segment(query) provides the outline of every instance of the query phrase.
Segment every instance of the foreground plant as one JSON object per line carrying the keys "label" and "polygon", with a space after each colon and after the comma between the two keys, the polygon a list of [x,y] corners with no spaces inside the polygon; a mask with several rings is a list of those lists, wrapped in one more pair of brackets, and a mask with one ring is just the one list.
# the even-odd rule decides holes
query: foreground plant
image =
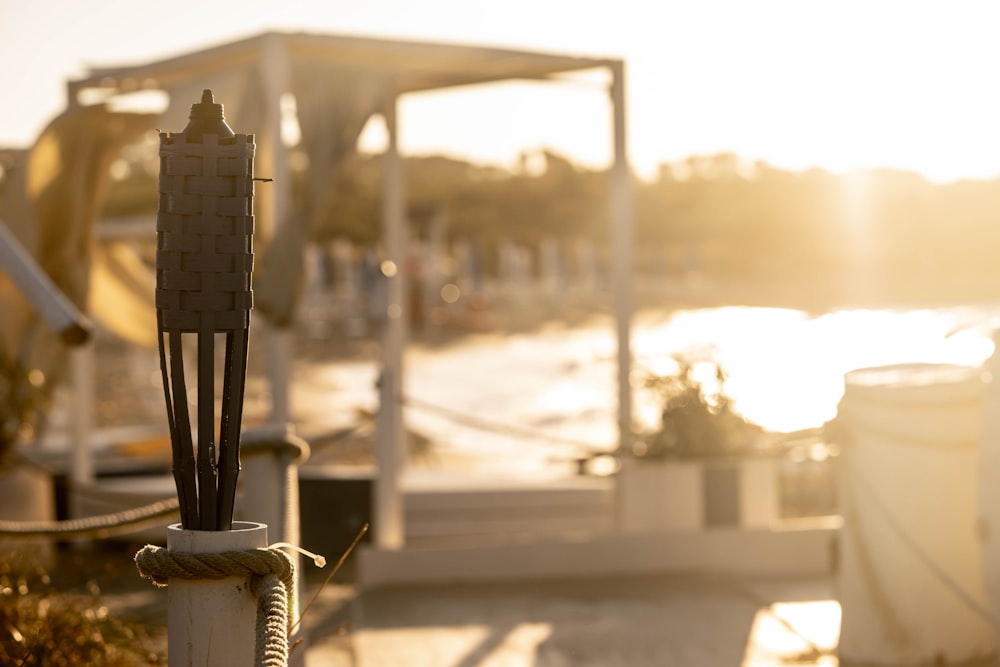
{"label": "foreground plant", "polygon": [[49,576],[45,573],[11,565],[9,560],[0,565],[0,664],[15,666],[57,667],[84,666],[131,667],[162,663],[161,657],[140,647],[146,642],[140,630],[112,617],[101,601],[96,583],[90,586],[89,594],[72,594],[55,590]]}
{"label": "foreground plant", "polygon": [[712,367],[712,382],[708,383],[698,380],[696,363],[683,356],[674,355],[677,373],[666,375],[650,375],[645,378],[644,388],[653,393],[661,407],[661,421],[659,430],[646,436],[635,455],[645,458],[694,458],[743,454],[755,445],[762,431],[759,426],[751,423],[734,411],[732,401],[725,391],[727,375],[719,362],[708,362]]}
{"label": "foreground plant", "polygon": [[11,452],[18,443],[26,440],[32,435],[38,423],[46,398],[45,392],[26,370],[16,359],[11,358],[0,340],[0,470],[6,465]]}

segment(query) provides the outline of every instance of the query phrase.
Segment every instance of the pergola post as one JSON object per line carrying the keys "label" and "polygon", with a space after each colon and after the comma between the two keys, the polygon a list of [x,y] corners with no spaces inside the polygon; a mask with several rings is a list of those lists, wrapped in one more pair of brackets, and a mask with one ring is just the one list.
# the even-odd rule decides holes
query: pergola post
{"label": "pergola post", "polygon": [[[256,195],[261,204],[258,223],[265,231],[265,238],[272,241],[280,226],[286,222],[291,194],[291,186],[287,155],[281,134],[282,115],[281,100],[288,87],[289,58],[283,36],[278,34],[269,34],[264,41],[260,63],[260,73],[262,85],[263,131],[258,133],[260,159],[258,172],[273,180]],[[293,353],[293,337],[290,328],[274,326],[268,321],[264,333],[267,355],[267,369],[271,398],[270,424],[281,429],[290,422],[289,391]]]}
{"label": "pergola post", "polygon": [[[613,161],[611,173],[610,209],[609,214],[613,255],[612,277],[617,349],[617,416],[619,461],[631,451],[633,437],[632,424],[633,415],[631,377],[632,364],[631,341],[631,324],[633,312],[633,293],[632,288],[634,243],[631,177],[627,153],[624,62],[614,61],[608,64],[612,77],[610,92],[613,115]],[[618,474],[616,491],[617,519],[620,528],[622,511],[621,492],[622,476]]]}
{"label": "pergola post", "polygon": [[382,339],[382,368],[379,380],[379,406],[376,442],[378,475],[374,483],[374,538],[377,548],[398,549],[404,545],[403,497],[400,487],[400,477],[405,465],[406,432],[403,420],[403,359],[406,341],[406,290],[405,257],[407,242],[405,211],[405,189],[402,159],[399,153],[397,110],[398,96],[393,92],[386,103],[383,114],[388,136],[383,168],[383,238],[386,260],[382,266],[383,278],[386,282],[387,296]]}
{"label": "pergola post", "polygon": [[616,60],[609,65],[612,74],[611,93],[613,112],[613,161],[611,177],[610,218],[613,253],[613,293],[616,322],[618,410],[619,445],[623,453],[632,445],[631,334],[631,323],[633,312],[633,266],[634,244],[632,189],[626,142],[626,123],[624,63]]}
{"label": "pergola post", "polygon": [[[72,429],[71,477],[75,490],[93,483],[95,478],[95,464],[92,450],[96,408],[96,350],[94,342],[89,342],[70,351],[71,382],[73,389],[73,401],[70,409]],[[70,511],[75,513],[75,508],[71,507]]]}

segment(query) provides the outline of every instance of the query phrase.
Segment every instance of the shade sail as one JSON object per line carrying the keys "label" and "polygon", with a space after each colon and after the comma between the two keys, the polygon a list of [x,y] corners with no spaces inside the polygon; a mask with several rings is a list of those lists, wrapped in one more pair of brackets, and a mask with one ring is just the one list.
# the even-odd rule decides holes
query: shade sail
{"label": "shade sail", "polygon": [[143,64],[92,68],[88,76],[68,83],[72,99],[79,90],[90,88],[106,88],[121,92],[151,88],[170,88],[182,85],[194,76],[206,76],[255,66],[267,52],[269,42],[281,42],[291,63],[312,63],[364,74],[372,79],[385,80],[399,94],[511,79],[531,79],[544,78],[563,73],[606,66],[616,59],[586,57],[478,46],[394,40],[351,36],[269,32],[260,35],[187,54]]}

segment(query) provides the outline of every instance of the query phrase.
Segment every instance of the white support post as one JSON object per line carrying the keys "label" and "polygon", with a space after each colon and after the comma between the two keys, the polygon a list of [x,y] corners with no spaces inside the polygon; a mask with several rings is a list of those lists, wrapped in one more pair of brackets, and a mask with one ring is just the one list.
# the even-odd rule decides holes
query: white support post
{"label": "white support post", "polygon": [[403,421],[403,356],[406,338],[406,290],[405,257],[406,241],[403,164],[399,154],[396,106],[397,100],[395,94],[386,104],[384,115],[388,136],[388,146],[384,157],[383,226],[388,265],[386,276],[388,296],[382,347],[382,373],[380,379],[380,403],[377,427],[377,452],[378,474],[374,489],[374,540],[377,547],[385,549],[399,549],[404,543],[403,503],[400,482],[401,473],[405,465],[406,433]]}
{"label": "white support post", "polygon": [[271,394],[271,410],[268,423],[274,428],[282,428],[291,422],[290,405],[290,378],[294,355],[294,343],[293,332],[288,328],[278,327],[266,321],[261,330],[264,337],[266,353],[266,372]]}
{"label": "white support post", "polygon": [[[254,197],[258,200],[257,223],[262,236],[270,242],[278,228],[286,222],[291,192],[287,152],[282,141],[281,128],[282,121],[281,100],[286,91],[289,72],[289,61],[283,35],[273,34],[265,41],[260,65],[264,127],[257,135],[258,165],[255,170],[261,176],[274,179]],[[272,403],[270,423],[282,428],[290,420],[289,387],[292,369],[293,343],[291,331],[269,324],[263,331],[268,359],[268,375]]]}
{"label": "white support post", "polygon": [[[630,169],[627,155],[624,65],[620,60],[609,63],[612,76],[611,91],[611,101],[613,109],[613,163],[611,173],[610,221],[613,252],[613,294],[616,325],[619,455],[627,455],[631,448],[633,439],[632,423],[633,419],[631,376],[632,364],[631,341],[631,322],[633,311],[633,295],[632,291],[634,246],[633,223],[633,207]],[[618,496],[619,522],[621,526],[621,493],[619,488]],[[619,486],[623,483],[620,474],[618,480]]]}
{"label": "white support post", "polygon": [[624,63],[618,61],[611,64],[613,79],[611,89],[614,135],[614,159],[612,174],[610,211],[611,233],[613,248],[613,290],[616,321],[617,347],[618,426],[620,447],[629,448],[632,440],[631,337],[631,321],[633,313],[633,263],[634,247],[632,190],[630,168],[627,156]]}
{"label": "white support post", "polygon": [[[267,526],[272,542],[282,542],[298,546],[301,542],[300,500],[298,478],[299,465],[309,458],[309,446],[305,441],[294,435],[291,424],[282,429],[270,425],[249,430],[243,434],[241,445],[242,467],[240,477],[242,490],[236,508],[236,518],[244,521],[261,523]],[[294,619],[301,613],[300,594],[305,584],[301,555],[297,553],[291,556],[296,563],[297,585],[290,593],[289,616]],[[289,667],[303,666],[308,642],[303,625],[299,624],[289,639],[290,646],[301,641],[299,648],[289,656]]]}
{"label": "white support post", "polygon": [[[168,651],[168,667],[198,667],[209,665],[216,667],[242,667],[255,664],[257,600],[251,592],[250,577],[231,576],[219,580],[171,578],[167,589]],[[178,523],[167,528],[167,547],[170,552],[196,554],[243,551],[267,546],[267,526],[259,523],[234,522],[232,531],[205,531],[183,530]]]}
{"label": "white support post", "polygon": [[92,342],[70,350],[72,393],[71,420],[72,433],[71,479],[75,487],[92,483],[95,477],[92,447],[96,401],[95,348]]}

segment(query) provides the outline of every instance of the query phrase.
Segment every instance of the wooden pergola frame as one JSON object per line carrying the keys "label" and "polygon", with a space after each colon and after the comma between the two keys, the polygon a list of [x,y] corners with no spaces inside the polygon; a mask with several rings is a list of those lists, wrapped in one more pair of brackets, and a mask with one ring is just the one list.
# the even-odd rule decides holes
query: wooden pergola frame
{"label": "wooden pergola frame", "polygon": [[[290,199],[288,158],[281,141],[281,97],[288,91],[291,63],[313,63],[350,72],[376,82],[388,136],[383,191],[383,231],[387,258],[401,267],[406,244],[405,207],[405,177],[398,144],[398,100],[403,94],[517,79],[547,80],[572,71],[606,69],[611,77],[609,94],[612,107],[613,160],[608,214],[613,248],[613,304],[616,317],[618,422],[619,444],[623,449],[631,445],[632,399],[630,390],[633,238],[633,210],[630,171],[626,148],[625,67],[621,59],[579,57],[499,48],[316,34],[271,32],[155,62],[124,66],[93,68],[86,77],[67,82],[69,107],[81,104],[84,92],[108,99],[141,90],[164,90],[234,69],[254,69],[259,73],[263,127],[257,129],[257,173],[274,177],[269,196],[255,201],[255,216],[261,224],[273,226],[282,221]],[[404,546],[403,509],[399,478],[405,462],[405,431],[402,412],[403,354],[407,336],[404,313],[405,273],[399,270],[389,281],[389,316],[383,343],[382,406],[377,451],[379,471],[374,498],[375,543],[379,548],[395,549]],[[283,386],[274,387],[273,420],[287,421],[287,368]]]}

